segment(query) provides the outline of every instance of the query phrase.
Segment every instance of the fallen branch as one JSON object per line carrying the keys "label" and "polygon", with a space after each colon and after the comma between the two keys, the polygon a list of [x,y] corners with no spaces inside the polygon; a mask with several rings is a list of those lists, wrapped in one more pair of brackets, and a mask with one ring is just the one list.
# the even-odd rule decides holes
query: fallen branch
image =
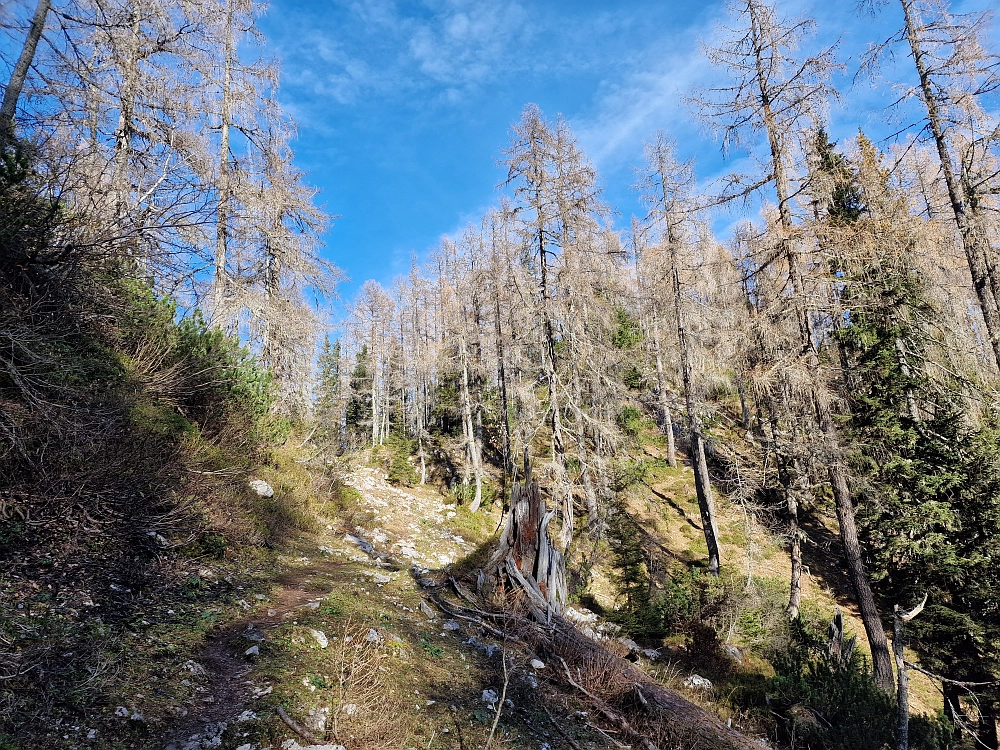
{"label": "fallen branch", "polygon": [[278,715],[286,725],[300,736],[313,744],[317,743],[318,739],[292,719],[282,707],[278,706],[276,710]]}
{"label": "fallen branch", "polygon": [[509,675],[506,651],[502,650],[501,654],[502,660],[504,679],[502,690],[498,703],[496,714],[491,729],[487,742],[485,746],[484,750],[488,750],[493,740],[502,712],[509,683]]}
{"label": "fallen branch", "polygon": [[619,726],[621,730],[635,739],[647,750],[660,750],[656,746],[631,726],[625,718],[616,712],[605,702],[591,693],[574,680],[566,660],[560,656],[558,657],[564,668],[568,680],[570,684],[591,699],[598,711],[613,723]]}
{"label": "fallen branch", "polygon": [[582,750],[579,744],[575,742],[563,728],[555,720],[552,714],[542,702],[541,707],[546,714],[553,726],[574,750]]}

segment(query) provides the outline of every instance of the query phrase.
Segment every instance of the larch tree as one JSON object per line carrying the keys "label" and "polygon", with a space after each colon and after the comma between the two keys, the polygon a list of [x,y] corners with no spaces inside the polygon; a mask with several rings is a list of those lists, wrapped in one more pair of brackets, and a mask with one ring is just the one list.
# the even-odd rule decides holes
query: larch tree
{"label": "larch tree", "polygon": [[693,468],[696,492],[708,553],[708,570],[713,575],[719,575],[721,565],[716,512],[711,481],[705,451],[705,438],[696,403],[689,329],[685,319],[684,300],[691,292],[681,281],[691,242],[691,227],[696,209],[693,193],[695,179],[691,165],[678,163],[671,146],[662,135],[646,147],[646,164],[644,172],[645,201],[651,208],[651,217],[660,234],[660,251],[665,256],[657,271],[670,280],[673,312],[689,432],[689,457]]}

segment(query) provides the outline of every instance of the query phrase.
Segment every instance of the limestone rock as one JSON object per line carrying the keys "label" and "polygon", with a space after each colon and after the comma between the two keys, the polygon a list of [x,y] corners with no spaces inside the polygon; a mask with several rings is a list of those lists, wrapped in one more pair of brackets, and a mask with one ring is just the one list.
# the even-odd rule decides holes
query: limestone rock
{"label": "limestone rock", "polygon": [[713,689],[713,684],[708,679],[696,674],[693,674],[683,681],[683,685],[689,689],[700,690],[709,690]]}
{"label": "limestone rock", "polygon": [[310,633],[316,641],[320,648],[324,649],[328,647],[329,643],[328,639],[324,632],[314,629],[310,629]]}
{"label": "limestone rock", "polygon": [[268,498],[273,497],[275,493],[274,489],[264,480],[254,479],[249,482],[249,488],[258,494],[258,496]]}

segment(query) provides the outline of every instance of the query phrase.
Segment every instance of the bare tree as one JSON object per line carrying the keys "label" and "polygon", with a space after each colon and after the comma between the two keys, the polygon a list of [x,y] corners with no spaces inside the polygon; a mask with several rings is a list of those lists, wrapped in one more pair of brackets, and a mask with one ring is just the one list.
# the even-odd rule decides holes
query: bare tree
{"label": "bare tree", "polygon": [[652,144],[647,144],[645,176],[646,192],[645,199],[652,209],[651,214],[661,229],[663,250],[667,256],[663,273],[671,280],[674,314],[690,440],[690,458],[694,472],[696,492],[708,551],[708,568],[710,573],[717,576],[721,566],[717,524],[711,481],[705,453],[705,439],[695,401],[689,338],[682,302],[687,293],[681,282],[681,247],[686,243],[688,230],[685,225],[691,222],[695,208],[691,193],[694,183],[694,175],[690,164],[678,164],[671,145],[660,134]]}
{"label": "bare tree", "polygon": [[[828,99],[835,94],[828,80],[837,65],[831,48],[800,60],[791,55],[814,24],[811,20],[783,21],[773,8],[760,0],[741,0],[731,6],[737,23],[721,46],[705,51],[714,64],[726,67],[734,79],[732,85],[709,90],[694,100],[703,116],[722,132],[724,145],[732,147],[761,132],[767,143],[762,173],[751,177],[736,175],[729,177],[723,192],[724,201],[747,195],[768,185],[773,189],[778,209],[775,259],[784,262],[797,323],[803,363],[812,378],[812,402],[822,443],[827,476],[833,491],[850,576],[872,651],[875,682],[885,691],[893,690],[892,664],[887,640],[864,567],[845,462],[831,408],[831,396],[820,373],[816,338],[806,293],[798,229],[793,210],[793,184],[790,170],[804,158],[804,138],[811,130],[808,126],[823,115]],[[793,581],[791,600],[796,598],[797,582]]]}

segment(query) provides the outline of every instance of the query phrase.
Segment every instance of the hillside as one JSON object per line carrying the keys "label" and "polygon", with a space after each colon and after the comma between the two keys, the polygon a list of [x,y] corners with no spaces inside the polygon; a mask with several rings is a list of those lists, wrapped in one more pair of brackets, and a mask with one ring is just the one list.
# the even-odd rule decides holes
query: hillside
{"label": "hillside", "polygon": [[[37,718],[5,736],[6,747],[232,749],[341,744],[350,750],[483,747],[501,708],[493,742],[498,747],[614,747],[620,728],[599,713],[592,699],[568,683],[553,655],[535,652],[518,632],[500,622],[457,616],[468,604],[449,582],[454,578],[467,596],[501,518],[498,504],[474,514],[429,486],[406,488],[387,483],[383,468],[367,466],[359,453],[329,491],[310,494],[299,529],[269,552],[234,549],[190,561],[178,595],[148,598],[122,625],[111,671],[67,687],[90,690],[73,708],[59,701],[33,707]],[[762,655],[781,629],[788,558],[779,545],[764,543],[752,552],[748,577],[745,517],[723,503],[720,513],[727,586],[734,590],[721,611],[706,618],[716,624],[722,648],[702,649],[705,631],[683,629],[661,640],[643,640],[633,658],[640,670],[693,703],[746,733],[748,747],[761,747],[774,722],[746,699],[775,673]],[[666,558],[684,566],[704,564],[704,552],[688,529],[698,524],[690,468],[669,469],[654,463],[641,484],[629,488],[628,512],[646,532],[642,544],[651,559]],[[330,473],[290,440],[271,465],[246,476],[267,481],[275,490],[274,502],[286,505]],[[601,549],[591,563],[592,585],[579,595],[596,609],[612,611],[618,599],[609,549]],[[618,629],[577,602],[566,615],[576,626],[593,635],[614,655],[630,655]],[[807,618],[828,621],[837,602],[850,614],[850,602],[820,576],[811,576],[804,593]],[[38,615],[39,597],[23,590],[14,623]],[[926,686],[915,691],[914,711],[933,711],[933,698]],[[110,648],[84,638],[74,648]],[[863,635],[863,629],[848,616],[848,631]],[[100,609],[78,622],[100,622]],[[703,747],[693,740],[677,747]],[[600,679],[589,688],[601,693]]]}

